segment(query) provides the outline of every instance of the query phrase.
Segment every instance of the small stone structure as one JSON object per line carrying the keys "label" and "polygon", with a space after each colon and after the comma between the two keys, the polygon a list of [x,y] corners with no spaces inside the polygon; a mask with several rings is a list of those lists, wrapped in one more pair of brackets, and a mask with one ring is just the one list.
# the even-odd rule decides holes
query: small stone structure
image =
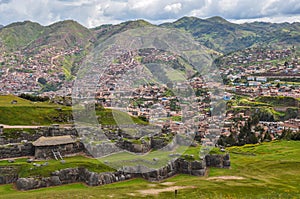
{"label": "small stone structure", "polygon": [[58,158],[62,159],[61,155],[72,154],[78,152],[82,150],[81,143],[76,141],[73,137],[69,135],[64,135],[66,136],[61,136],[45,137],[43,136],[39,138],[39,139],[32,143],[35,148],[34,157],[40,159],[47,159],[54,156],[55,159],[59,159]]}

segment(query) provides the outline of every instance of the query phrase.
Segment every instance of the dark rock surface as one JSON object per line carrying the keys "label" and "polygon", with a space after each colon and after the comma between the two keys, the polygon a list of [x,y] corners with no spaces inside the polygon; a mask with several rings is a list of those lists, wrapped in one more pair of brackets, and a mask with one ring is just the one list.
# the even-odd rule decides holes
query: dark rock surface
{"label": "dark rock surface", "polygon": [[229,154],[225,154],[227,155],[207,155],[205,158],[207,166],[210,167],[225,168],[229,168],[230,166],[230,158]]}
{"label": "dark rock surface", "polygon": [[9,158],[19,157],[26,156],[33,156],[34,154],[34,148],[32,144],[30,143],[23,143],[25,144],[19,143],[21,144],[12,144],[1,146],[0,147],[0,159]]}
{"label": "dark rock surface", "polygon": [[174,161],[170,162],[165,166],[161,168],[147,172],[142,172],[144,168],[138,167],[127,167],[128,172],[121,171],[113,172],[98,173],[89,171],[84,168],[70,168],[57,171],[51,173],[51,177],[39,178],[36,179],[32,178],[19,178],[16,182],[16,187],[20,190],[27,190],[59,185],[64,184],[79,182],[83,182],[90,186],[97,186],[112,183],[129,179],[135,177],[141,177],[147,180],[152,181],[160,181],[175,175],[179,173],[188,174],[198,176],[204,176],[207,171],[207,166],[217,167],[222,168],[228,168],[230,165],[229,155],[228,154],[224,155],[207,155],[204,160],[198,161],[188,161],[182,158],[180,158]]}
{"label": "dark rock surface", "polygon": [[79,182],[83,182],[90,186],[96,186],[101,185],[108,184],[129,179],[132,177],[130,174],[126,174],[122,172],[113,172],[99,173],[91,172],[84,168],[70,168],[52,172],[51,177],[37,178],[20,178],[16,181],[16,185],[17,189],[22,190],[27,190],[59,185]]}
{"label": "dark rock surface", "polygon": [[7,166],[5,167],[0,167],[0,184],[8,184],[16,182],[18,178],[18,173],[17,168],[13,167]]}

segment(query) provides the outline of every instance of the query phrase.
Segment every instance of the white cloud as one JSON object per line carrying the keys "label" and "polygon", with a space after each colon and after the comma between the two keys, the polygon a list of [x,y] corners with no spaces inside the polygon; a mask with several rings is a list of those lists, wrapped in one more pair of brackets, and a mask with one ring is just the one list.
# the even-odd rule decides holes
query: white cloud
{"label": "white cloud", "polygon": [[164,8],[165,11],[170,12],[178,13],[181,9],[182,8],[182,4],[180,3],[173,3],[175,4],[168,5],[167,4]]}
{"label": "white cloud", "polygon": [[228,20],[234,23],[240,23],[238,24],[249,22],[247,23],[254,22],[268,22],[275,23],[292,22],[300,22],[300,15],[297,15],[293,16],[284,16],[266,17],[259,18],[241,19],[230,19]]}
{"label": "white cloud", "polygon": [[185,16],[194,16],[204,18],[215,16],[221,16],[227,19],[231,19],[234,21],[247,21],[255,19],[260,20],[271,20],[276,22],[276,20],[293,22],[294,21],[299,21],[300,9],[300,0],[207,0],[118,0],[25,0],[0,0],[0,24],[6,25],[13,22],[27,20],[36,21],[44,25],[47,25],[59,20],[69,19],[73,19],[88,27],[92,27],[109,23],[119,23],[126,20],[143,19],[156,23],[173,20]]}

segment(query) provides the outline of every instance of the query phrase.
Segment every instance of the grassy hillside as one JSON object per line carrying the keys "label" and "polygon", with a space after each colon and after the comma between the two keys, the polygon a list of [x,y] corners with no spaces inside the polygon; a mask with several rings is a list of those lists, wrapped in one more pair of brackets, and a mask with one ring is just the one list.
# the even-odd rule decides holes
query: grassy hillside
{"label": "grassy hillside", "polygon": [[88,29],[80,24],[74,21],[70,20],[68,20],[64,21],[58,22],[44,28],[44,32],[40,36],[40,37],[33,41],[27,48],[33,49],[45,46],[54,46],[60,48],[66,48],[74,46],[80,46],[84,48],[85,47],[90,45],[90,41],[93,37],[93,33]]}
{"label": "grassy hillside", "polygon": [[[55,123],[67,123],[71,119],[72,109],[69,107],[61,106],[53,104],[46,102],[33,102],[14,96],[8,95],[10,96],[0,96],[0,123],[10,125],[47,125]],[[10,103],[14,100],[18,102],[15,104]]]}
{"label": "grassy hillside", "polygon": [[30,49],[39,47],[44,46],[53,46],[61,48],[75,46],[73,45],[84,46],[82,47],[89,45],[89,40],[93,37],[93,33],[90,30],[76,22],[71,20],[67,20],[65,21],[58,22],[48,26],[41,26],[40,24],[28,21],[14,23],[4,27],[0,31],[0,37],[3,45],[9,50],[15,50],[19,48],[25,48]]}
{"label": "grassy hillside", "polygon": [[18,48],[23,47],[27,45],[31,42],[36,39],[43,33],[44,29],[44,27],[37,23],[35,23],[28,21],[24,21],[26,22],[20,22],[11,24],[0,30],[0,40],[5,48],[9,50],[15,50]]}
{"label": "grassy hillside", "polygon": [[80,198],[84,197],[99,198],[173,198],[175,189],[179,190],[176,198],[238,198],[300,198],[300,170],[298,169],[300,165],[300,142],[285,141],[265,143],[258,145],[247,145],[240,147],[235,147],[227,148],[231,156],[232,169],[223,169],[211,168],[208,177],[198,177],[186,175],[178,175],[172,178],[166,180],[161,183],[151,183],[141,179],[135,179],[123,182],[97,187],[88,187],[82,184],[73,184],[23,192],[15,191],[12,185],[6,185],[0,186],[1,198],[56,198],[67,197]]}
{"label": "grassy hillside", "polygon": [[256,101],[264,103],[267,103],[274,106],[294,107],[299,107],[299,100],[296,99],[291,97],[279,96],[264,96],[256,98]]}
{"label": "grassy hillside", "polygon": [[91,29],[96,35],[97,39],[96,44],[99,44],[106,39],[116,34],[123,32],[127,30],[144,27],[149,26],[155,26],[144,20],[136,20],[134,21],[129,21],[125,22],[115,25],[107,24],[109,25],[104,25]]}
{"label": "grassy hillside", "polygon": [[[0,96],[0,124],[13,125],[49,125],[55,123],[70,123],[72,120],[72,107],[65,106],[59,105],[53,103],[45,102],[33,102],[15,96],[9,95],[4,96]],[[117,110],[103,109],[105,110],[96,111],[96,115],[98,116],[100,124],[109,125],[116,125],[115,117],[119,119],[119,124],[129,124],[133,123],[145,125],[148,123],[136,117],[132,117],[125,113]],[[15,104],[10,103],[14,100],[18,102]]]}
{"label": "grassy hillside", "polygon": [[[96,112],[100,124],[105,125],[112,125],[123,124],[123,125],[135,123],[136,124],[140,124],[144,125],[148,124],[148,123],[136,117],[130,116],[127,113],[115,110],[108,109],[104,109],[106,110],[96,111]],[[116,120],[117,117],[117,122]]]}
{"label": "grassy hillside", "polygon": [[[290,45],[299,45],[300,41],[300,23],[282,23],[278,24],[261,22],[238,24],[231,23],[220,17],[214,17],[206,19],[201,19],[194,17],[184,17],[174,22],[161,24],[162,27],[181,29],[191,33],[199,42],[207,47],[220,52],[226,53],[249,47],[255,45],[279,45],[283,46]],[[91,29],[86,28],[74,21],[70,20],[65,20],[45,27],[29,21],[14,23],[0,29],[0,37],[3,45],[10,49],[15,49],[28,46],[31,49],[35,47],[44,46],[48,45],[62,47],[77,45],[82,47],[89,46],[90,42],[95,44],[99,44],[106,39],[115,34],[131,29],[148,26],[155,26],[144,20],[127,21],[116,25],[104,25]]]}
{"label": "grassy hillside", "polygon": [[207,19],[201,19],[194,17],[184,17],[174,22],[162,24],[161,26],[171,28],[175,28],[187,31],[191,33],[199,42],[207,47],[223,53],[226,53],[249,47],[255,45],[293,45],[298,46],[300,41],[299,38],[300,23],[295,23],[291,24],[287,23],[278,24],[257,22],[253,23],[237,24],[231,23],[220,17],[214,17]]}

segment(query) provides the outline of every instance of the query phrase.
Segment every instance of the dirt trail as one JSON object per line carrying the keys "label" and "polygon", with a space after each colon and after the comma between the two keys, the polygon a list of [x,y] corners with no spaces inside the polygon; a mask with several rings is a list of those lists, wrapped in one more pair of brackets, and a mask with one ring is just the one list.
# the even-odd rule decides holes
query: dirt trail
{"label": "dirt trail", "polygon": [[216,177],[210,177],[206,179],[208,180],[241,180],[246,178],[239,176],[218,176]]}
{"label": "dirt trail", "polygon": [[15,129],[26,129],[27,128],[28,129],[44,127],[45,126],[27,126],[23,125],[25,126],[21,125],[14,125],[16,126],[12,125],[6,125],[0,124],[0,126],[3,126],[3,128],[10,129],[14,128]]}
{"label": "dirt trail", "polygon": [[195,186],[170,186],[172,187],[168,187],[159,189],[151,189],[143,190],[139,190],[140,193],[144,195],[157,195],[162,192],[171,192],[169,191],[174,192],[176,190],[186,189],[195,188]]}

